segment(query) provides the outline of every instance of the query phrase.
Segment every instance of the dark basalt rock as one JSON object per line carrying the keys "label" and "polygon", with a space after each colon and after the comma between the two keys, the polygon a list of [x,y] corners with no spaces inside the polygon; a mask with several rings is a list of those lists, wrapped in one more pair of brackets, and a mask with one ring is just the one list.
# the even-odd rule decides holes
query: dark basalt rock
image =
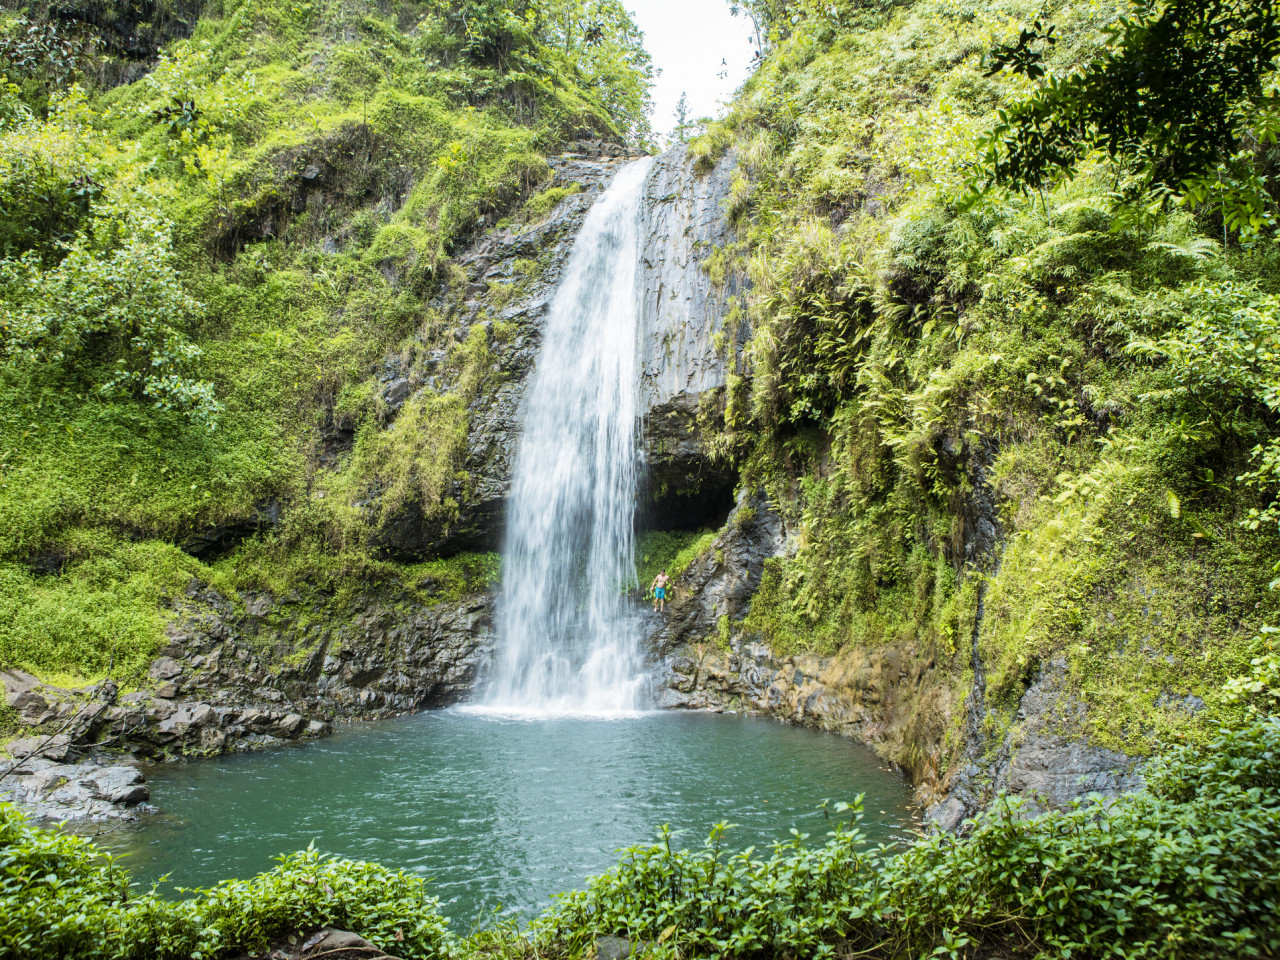
{"label": "dark basalt rock", "polygon": [[155,63],[162,47],[176,40],[189,38],[204,7],[204,0],[134,0],[124,3],[107,0],[59,0],[53,3],[41,4],[50,20],[89,27],[100,40],[105,56],[100,68],[102,82],[109,87],[136,81],[148,72]]}
{"label": "dark basalt rock", "polygon": [[715,462],[706,455],[698,417],[701,395],[679,394],[649,410],[645,418],[643,433],[645,469],[639,497],[640,524],[643,529],[672,530],[690,530],[702,527],[717,528],[723,524],[735,502],[737,471],[727,464]]}
{"label": "dark basalt rock", "polygon": [[31,757],[11,765],[0,758],[0,772],[13,767],[8,774],[0,778],[0,799],[19,805],[32,817],[58,821],[69,820],[136,820],[140,805],[149,800],[149,789],[141,772],[131,764],[63,763],[41,757]]}
{"label": "dark basalt rock", "polygon": [[[667,654],[680,645],[704,641],[718,632],[720,617],[727,617],[730,623],[738,623],[749,611],[752,598],[760,583],[765,560],[782,552],[785,542],[785,529],[781,516],[763,496],[743,491],[723,530],[706,552],[694,560],[674,585],[665,615],[651,619],[648,645],[659,657]],[[669,699],[665,706],[685,705]]]}
{"label": "dark basalt rock", "polygon": [[[469,691],[480,662],[489,654],[492,599],[485,593],[407,610],[390,598],[368,595],[299,634],[298,611],[265,594],[247,599],[245,616],[239,616],[212,590],[199,590],[184,605],[167,630],[171,642],[165,654],[184,666],[178,685],[182,698],[204,700],[220,712],[226,705],[229,723],[243,725],[250,732],[288,738],[299,725],[287,719],[288,713],[324,723],[337,719],[394,715],[456,702]],[[263,653],[278,646],[281,650],[308,646],[311,653],[297,662],[275,663]],[[265,711],[265,717],[247,721],[235,712],[243,705]]]}
{"label": "dark basalt rock", "polygon": [[994,793],[1004,792],[1027,798],[1022,812],[1028,816],[1047,809],[1064,809],[1074,801],[1090,798],[1103,801],[1143,787],[1142,760],[1089,743],[1085,734],[1086,706],[1072,692],[1067,682],[1067,663],[1059,658],[1045,665],[1036,681],[1023,693],[1013,724],[994,756],[994,762],[971,762],[953,772],[944,785],[948,795],[928,810],[925,817],[939,829],[953,831],[982,808]]}
{"label": "dark basalt rock", "polygon": [[222,524],[212,525],[188,537],[180,546],[183,551],[202,560],[212,559],[231,550],[245,539],[267,529],[278,525],[281,518],[281,504],[274,497],[255,506],[248,517]]}
{"label": "dark basalt rock", "polygon": [[[167,629],[169,644],[148,670],[156,688],[116,697],[114,685],[108,683],[75,692],[54,688],[16,670],[0,674],[9,706],[32,734],[9,743],[8,751],[21,765],[0,784],[0,797],[8,795],[37,814],[58,819],[133,815],[126,808],[145,799],[114,774],[105,782],[100,769],[124,756],[153,761],[212,755],[328,735],[334,720],[384,717],[457,702],[471,689],[480,663],[490,655],[491,598],[484,593],[407,611],[392,599],[370,596],[336,611],[320,625],[302,626],[298,610],[265,594],[247,597],[242,614],[216,592],[196,585],[180,605]],[[300,661],[276,657],[310,643],[310,653]],[[80,786],[57,793],[51,785],[58,778]]]}
{"label": "dark basalt rock", "polygon": [[725,321],[735,298],[745,290],[744,279],[731,274],[719,288],[706,271],[713,255],[731,239],[724,207],[736,161],[730,153],[706,176],[696,175],[685,145],[679,145],[656,158],[644,189],[644,241],[641,256],[641,305],[642,409],[652,410],[682,395],[695,396],[722,386],[750,332],[744,321],[734,330],[726,330]]}
{"label": "dark basalt rock", "polygon": [[397,960],[396,956],[384,952],[369,941],[354,933],[330,927],[326,927],[297,936],[290,935],[276,940],[267,949],[233,957],[229,960],[264,960],[269,957],[273,960],[306,960],[323,957],[327,960]]}

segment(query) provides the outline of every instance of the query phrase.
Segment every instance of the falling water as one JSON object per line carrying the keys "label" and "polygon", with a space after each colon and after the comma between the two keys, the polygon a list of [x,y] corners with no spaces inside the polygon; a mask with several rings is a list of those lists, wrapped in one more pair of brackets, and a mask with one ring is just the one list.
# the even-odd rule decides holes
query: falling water
{"label": "falling water", "polygon": [[651,161],[641,159],[624,167],[589,213],[575,243],[544,328],[542,348],[523,415],[522,434],[515,462],[504,551],[504,586],[497,613],[498,653],[483,706],[489,710],[529,714],[617,714],[637,709],[643,679],[638,630],[627,614],[624,591],[634,580],[634,516],[639,449],[636,429],[639,369],[637,272],[642,186]]}

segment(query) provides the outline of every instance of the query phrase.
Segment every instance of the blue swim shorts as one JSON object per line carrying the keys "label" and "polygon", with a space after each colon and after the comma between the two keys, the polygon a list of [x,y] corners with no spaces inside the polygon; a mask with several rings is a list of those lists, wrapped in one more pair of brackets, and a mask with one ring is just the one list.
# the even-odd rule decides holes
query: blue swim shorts
{"label": "blue swim shorts", "polygon": [[665,587],[655,587],[655,599],[665,599]]}

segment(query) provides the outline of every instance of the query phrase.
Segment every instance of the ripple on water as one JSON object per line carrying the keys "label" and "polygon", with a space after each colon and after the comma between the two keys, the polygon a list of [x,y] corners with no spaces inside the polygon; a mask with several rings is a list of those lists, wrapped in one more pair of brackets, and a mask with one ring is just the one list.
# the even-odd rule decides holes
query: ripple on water
{"label": "ripple on water", "polygon": [[737,848],[785,840],[792,825],[820,839],[827,828],[817,804],[865,794],[866,830],[873,843],[903,837],[911,825],[908,786],[864,747],[842,738],[764,720],[691,713],[647,713],[629,718],[544,717],[534,720],[456,709],[343,729],[329,740],[149,770],[153,802],[163,811],[135,828],[99,838],[112,851],[126,853],[134,877],[147,883],[169,873],[171,885],[194,887],[271,868],[271,856],[315,844],[320,850],[408,869],[430,879],[449,916],[465,922],[497,909],[530,914],[544,907],[553,893],[577,887],[615,861],[618,848],[651,840],[662,822],[684,831],[680,843],[694,847],[720,820],[736,823],[729,840]]}

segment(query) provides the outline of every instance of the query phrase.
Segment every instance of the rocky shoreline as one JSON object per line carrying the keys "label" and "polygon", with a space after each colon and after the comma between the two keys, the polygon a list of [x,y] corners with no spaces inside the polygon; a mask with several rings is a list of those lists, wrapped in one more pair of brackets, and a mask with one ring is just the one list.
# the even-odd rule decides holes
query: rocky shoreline
{"label": "rocky shoreline", "polygon": [[18,670],[0,672],[5,701],[22,734],[4,746],[11,759],[0,758],[0,799],[17,803],[34,816],[54,820],[134,819],[150,796],[140,764],[200,758],[327,736],[336,721],[383,718],[456,703],[471,687],[481,658],[488,657],[492,598],[482,593],[406,613],[390,598],[364,597],[335,614],[318,632],[306,657],[279,656],[280,634],[297,631],[295,605],[258,595],[240,611],[211,589],[194,583],[167,628],[168,645],[151,665],[144,689],[122,694],[112,680],[77,690],[54,687]]}

